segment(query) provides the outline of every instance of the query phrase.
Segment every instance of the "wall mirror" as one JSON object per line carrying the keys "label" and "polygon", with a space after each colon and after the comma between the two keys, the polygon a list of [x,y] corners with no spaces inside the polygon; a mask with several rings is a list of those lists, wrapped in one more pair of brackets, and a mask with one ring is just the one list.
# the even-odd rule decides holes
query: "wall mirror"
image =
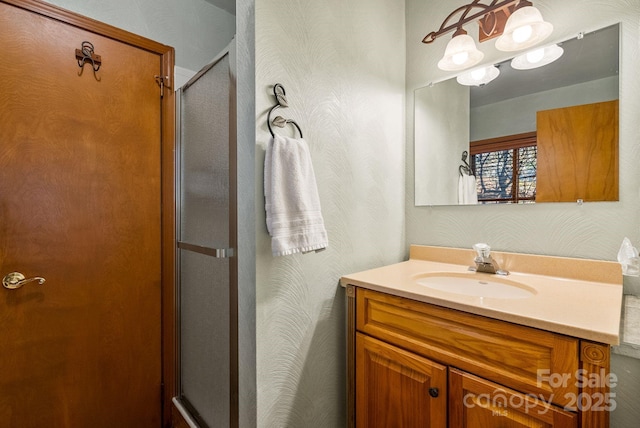
{"label": "wall mirror", "polygon": [[500,72],[497,78],[481,86],[460,85],[456,77],[415,90],[415,205],[455,205],[469,203],[463,196],[469,192],[469,183],[460,178],[469,166],[475,179],[476,193],[480,203],[580,202],[618,200],[618,146],[619,50],[620,25],[616,24],[557,44],[564,51],[560,58],[542,67],[516,70],[511,66],[511,58],[496,65]]}

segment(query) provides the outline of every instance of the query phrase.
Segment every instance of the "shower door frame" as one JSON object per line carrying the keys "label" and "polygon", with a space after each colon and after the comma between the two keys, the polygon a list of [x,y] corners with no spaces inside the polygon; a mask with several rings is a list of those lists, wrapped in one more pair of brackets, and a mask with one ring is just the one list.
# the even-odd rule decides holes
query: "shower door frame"
{"label": "shower door frame", "polygon": [[[174,247],[177,254],[180,243],[179,238],[181,219],[180,213],[181,209],[180,197],[181,181],[181,124],[181,104],[182,90],[186,89],[228,55],[229,61],[229,144],[228,149],[229,173],[229,249],[217,249],[215,257],[229,258],[229,408],[230,428],[237,428],[239,424],[239,378],[238,355],[238,265],[237,176],[237,89],[236,44],[234,39],[209,63],[200,70],[180,88],[176,88],[175,107],[175,149],[175,212]],[[201,422],[191,415],[189,405],[181,400],[181,331],[180,326],[181,314],[179,257],[176,255],[174,261],[175,283],[173,299],[174,309],[173,329],[174,335],[172,360],[174,365],[172,407],[173,426],[179,427],[196,426]],[[203,254],[212,255],[211,249],[204,248]]]}

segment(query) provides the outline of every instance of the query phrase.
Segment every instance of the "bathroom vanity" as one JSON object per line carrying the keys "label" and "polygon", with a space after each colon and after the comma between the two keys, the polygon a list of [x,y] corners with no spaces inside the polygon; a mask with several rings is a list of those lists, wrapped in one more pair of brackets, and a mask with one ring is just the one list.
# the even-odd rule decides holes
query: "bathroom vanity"
{"label": "bathroom vanity", "polygon": [[618,344],[622,293],[622,276],[620,264],[612,262],[495,252],[491,255],[511,274],[506,276],[468,271],[476,256],[472,250],[412,245],[408,261],[342,277],[341,282],[346,289],[348,306],[348,426],[371,427],[579,427],[601,428],[609,426],[609,411],[615,408],[615,376],[609,372],[610,346]]}

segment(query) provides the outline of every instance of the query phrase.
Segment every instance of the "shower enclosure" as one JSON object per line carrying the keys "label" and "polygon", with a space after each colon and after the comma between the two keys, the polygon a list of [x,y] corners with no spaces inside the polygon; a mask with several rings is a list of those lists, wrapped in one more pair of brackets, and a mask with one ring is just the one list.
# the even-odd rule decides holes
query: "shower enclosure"
{"label": "shower enclosure", "polygon": [[235,252],[237,231],[236,216],[236,115],[235,47],[234,41],[177,92],[178,142],[177,165],[177,269],[178,341],[177,358],[179,395],[174,398],[174,403],[188,423],[199,427],[237,426],[237,260]]}

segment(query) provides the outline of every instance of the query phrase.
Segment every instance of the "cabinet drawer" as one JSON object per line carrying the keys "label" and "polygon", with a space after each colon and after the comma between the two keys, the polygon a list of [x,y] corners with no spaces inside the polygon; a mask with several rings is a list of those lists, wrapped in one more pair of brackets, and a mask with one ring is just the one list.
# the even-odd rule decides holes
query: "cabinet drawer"
{"label": "cabinet drawer", "polygon": [[574,338],[416,301],[358,288],[356,294],[356,326],[357,330],[443,364],[455,367],[514,389],[563,406],[571,405],[578,394],[578,369],[579,341]]}

